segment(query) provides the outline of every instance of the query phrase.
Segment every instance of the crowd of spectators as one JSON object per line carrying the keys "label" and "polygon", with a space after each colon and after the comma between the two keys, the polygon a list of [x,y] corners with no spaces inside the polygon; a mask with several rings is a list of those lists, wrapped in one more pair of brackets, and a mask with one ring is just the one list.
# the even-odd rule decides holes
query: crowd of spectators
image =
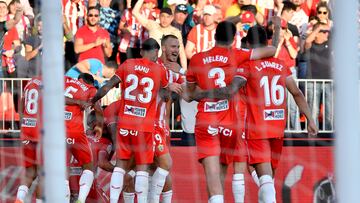
{"label": "crowd of spectators", "polygon": [[[236,24],[237,32],[234,47],[238,49],[246,47],[241,40],[252,25],[259,24],[265,26],[268,32],[269,41],[271,41],[272,29],[271,17],[275,15],[281,16],[283,22],[279,45],[275,57],[284,59],[293,72],[294,77],[302,79],[332,79],[332,67],[330,59],[332,55],[330,39],[333,25],[331,18],[331,2],[327,0],[194,0],[61,0],[62,5],[64,36],[64,53],[65,71],[85,60],[96,59],[105,66],[108,62],[120,64],[129,58],[140,57],[140,50],[142,42],[150,36],[159,42],[164,35],[173,34],[181,40],[179,59],[179,64],[186,70],[188,60],[196,53],[209,50],[215,45],[214,34],[218,23],[226,19]],[[22,7],[21,16],[17,21],[16,25],[1,36],[2,69],[0,71],[0,78],[28,78],[36,75],[41,66],[42,42],[42,24],[38,0],[0,0],[0,21],[8,21],[15,18],[18,6]],[[313,83],[306,87],[307,97],[315,117],[319,116],[321,99],[325,101],[326,109],[331,109],[332,87],[330,83],[326,83],[325,90],[321,84]],[[290,113],[294,115],[295,120],[290,124],[294,129],[298,129],[299,113],[290,107]],[[196,103],[182,108],[183,119],[187,117],[186,112],[193,114]],[[325,112],[326,120],[330,121],[326,129],[332,129],[332,112]],[[182,125],[184,130],[192,128]]]}

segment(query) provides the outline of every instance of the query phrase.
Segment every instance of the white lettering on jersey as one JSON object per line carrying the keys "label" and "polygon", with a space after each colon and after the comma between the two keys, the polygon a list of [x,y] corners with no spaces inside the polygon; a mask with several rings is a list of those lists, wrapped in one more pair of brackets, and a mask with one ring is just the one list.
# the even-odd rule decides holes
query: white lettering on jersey
{"label": "white lettering on jersey", "polygon": [[204,107],[204,112],[217,112],[224,111],[229,109],[229,104],[228,100],[221,100],[217,102],[205,102]]}
{"label": "white lettering on jersey", "polygon": [[283,109],[268,109],[264,110],[264,120],[270,121],[268,120],[284,120],[285,116],[285,110]]}
{"label": "white lettering on jersey", "polygon": [[227,63],[228,61],[228,57],[226,56],[218,55],[214,55],[216,56],[211,56],[203,58],[203,63],[206,64],[214,62],[218,62]]}

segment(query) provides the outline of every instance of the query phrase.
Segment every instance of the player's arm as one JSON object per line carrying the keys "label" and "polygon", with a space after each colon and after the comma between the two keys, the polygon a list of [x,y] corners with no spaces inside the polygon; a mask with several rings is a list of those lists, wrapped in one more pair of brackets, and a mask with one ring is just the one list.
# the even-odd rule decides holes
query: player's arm
{"label": "player's arm", "polygon": [[270,46],[258,48],[253,49],[250,58],[251,60],[255,60],[265,58],[274,56],[276,53],[278,45],[280,40],[281,22],[281,18],[277,16],[273,16],[272,20],[274,24],[274,32],[272,40],[272,45]]}
{"label": "player's arm", "polygon": [[299,108],[300,112],[304,114],[306,116],[308,123],[307,127],[309,135],[312,136],[316,136],[316,135],[318,132],[318,130],[314,121],[311,115],[311,113],[310,108],[309,108],[304,96],[301,91],[297,86],[292,76],[288,76],[286,80],[286,86],[288,90],[292,95],[295,101]]}
{"label": "player's arm", "polygon": [[109,160],[110,155],[109,154],[106,150],[100,150],[98,154],[98,166],[102,169],[108,172],[113,172],[114,167],[115,167]]}
{"label": "player's arm", "polygon": [[246,79],[242,77],[234,77],[234,78],[230,85],[225,87],[212,89],[208,90],[202,90],[196,89],[195,94],[192,95],[194,100],[199,100],[205,98],[225,99],[229,99],[230,98],[238,92],[240,88],[244,86],[246,83]]}
{"label": "player's arm", "polygon": [[91,103],[94,104],[108,93],[110,90],[111,89],[121,82],[120,78],[116,75],[114,75],[109,81],[96,92],[95,96],[91,99]]}
{"label": "player's arm", "polygon": [[100,139],[102,135],[104,120],[103,111],[101,107],[100,103],[99,101],[95,103],[94,108],[96,119],[96,124],[94,128],[95,134],[96,134],[95,137],[96,139]]}

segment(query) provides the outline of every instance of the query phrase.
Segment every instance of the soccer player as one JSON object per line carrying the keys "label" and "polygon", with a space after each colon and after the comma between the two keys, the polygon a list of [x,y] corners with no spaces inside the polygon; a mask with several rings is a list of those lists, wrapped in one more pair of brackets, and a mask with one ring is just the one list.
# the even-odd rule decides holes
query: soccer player
{"label": "soccer player", "polygon": [[141,53],[143,58],[137,59],[128,59],[120,66],[113,77],[102,87],[98,91],[90,103],[94,103],[104,96],[110,89],[121,82],[122,91],[119,114],[118,129],[119,134],[117,141],[116,154],[117,158],[116,165],[111,178],[110,187],[110,203],[117,203],[123,186],[125,172],[127,169],[128,161],[134,153],[136,165],[135,190],[137,193],[138,202],[147,203],[148,187],[148,179],[149,175],[148,171],[148,167],[153,161],[154,156],[153,145],[153,135],[157,104],[157,97],[160,90],[166,88],[168,84],[165,68],[155,63],[158,58],[158,54],[160,47],[156,40],[150,38],[143,43]]}
{"label": "soccer player", "polygon": [[[151,179],[149,202],[154,203],[158,203],[160,200],[160,195],[162,192],[162,202],[166,203],[171,202],[172,194],[172,188],[171,177],[169,173],[172,166],[172,159],[168,148],[170,140],[169,141],[170,132],[168,120],[171,106],[171,100],[166,101],[162,99],[157,110],[154,135],[155,143],[155,163],[157,167]],[[162,38],[161,43],[162,54],[157,63],[161,65],[166,69],[169,80],[169,90],[181,95],[182,91],[181,85],[183,82],[181,75],[172,71],[173,65],[178,66],[177,61],[179,54],[179,47],[180,47],[178,38],[174,35],[167,35]]]}
{"label": "soccer player", "polygon": [[[81,203],[85,202],[88,195],[93,182],[94,176],[94,169],[92,159],[93,161],[91,150],[86,136],[84,132],[83,117],[83,110],[81,106],[69,105],[65,105],[65,119],[67,139],[66,139],[68,151],[73,155],[80,164],[82,166],[83,170],[79,183],[80,188],[77,202]],[[68,78],[70,77],[65,76],[65,91],[64,96],[76,100],[83,101],[87,101],[95,95],[97,89],[93,86],[94,84],[94,79],[91,75],[86,73],[83,73],[79,75],[78,79]],[[99,138],[101,137],[102,129],[102,111],[99,103],[95,103],[94,107],[97,117],[97,126],[95,127],[96,137]]]}
{"label": "soccer player", "polygon": [[[245,91],[247,110],[247,119],[246,136],[249,153],[249,164],[254,167],[259,178],[260,188],[258,194],[259,202],[270,203],[276,202],[275,189],[273,179],[281,155],[286,119],[286,89],[292,94],[301,112],[304,113],[307,119],[307,129],[310,136],[315,136],[318,130],[312,117],[306,101],[291,75],[290,67],[286,67],[281,60],[271,57],[265,59],[250,61],[242,65],[237,69],[235,77],[229,86],[202,92],[197,92],[199,98],[206,97],[221,99],[228,98],[237,93],[240,87],[243,87],[246,83]],[[266,32],[262,26],[254,26],[249,29],[247,37],[247,42],[251,48],[262,47],[266,46],[267,42]]]}
{"label": "soccer player", "polygon": [[[41,117],[42,107],[41,94],[42,82],[40,77],[35,77],[30,80],[25,87],[24,90],[25,93],[22,99],[22,105],[23,111],[21,126],[21,138],[24,144],[23,149],[25,172],[25,179],[23,183],[19,187],[17,193],[16,199],[15,203],[24,203],[26,196],[33,181],[38,177],[40,178],[41,170],[42,170],[41,163],[41,154],[40,137],[39,138],[42,122]],[[36,202],[42,202],[41,198],[40,183],[38,183],[36,194]]]}

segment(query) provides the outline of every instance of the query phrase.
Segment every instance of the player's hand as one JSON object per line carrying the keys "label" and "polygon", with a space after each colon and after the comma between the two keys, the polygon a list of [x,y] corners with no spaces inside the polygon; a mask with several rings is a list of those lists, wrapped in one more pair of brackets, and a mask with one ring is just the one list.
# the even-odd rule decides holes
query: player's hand
{"label": "player's hand", "polygon": [[92,106],[93,106],[93,105],[90,100],[88,101],[82,101],[80,102],[80,106],[82,110],[89,108]]}
{"label": "player's hand", "polygon": [[312,119],[309,123],[308,121],[307,131],[308,129],[308,135],[311,137],[315,137],[318,133],[318,128],[317,128],[315,123]]}
{"label": "player's hand", "polygon": [[168,62],[164,63],[165,67],[170,70],[176,73],[180,73],[179,72],[181,68],[181,66],[176,62]]}
{"label": "player's hand", "polygon": [[93,132],[94,130],[95,136],[94,134],[94,139],[99,140],[102,136],[102,128],[98,126],[95,126]]}
{"label": "player's hand", "polygon": [[182,94],[183,90],[180,84],[176,83],[170,83],[169,86],[169,90],[176,93],[180,95]]}

